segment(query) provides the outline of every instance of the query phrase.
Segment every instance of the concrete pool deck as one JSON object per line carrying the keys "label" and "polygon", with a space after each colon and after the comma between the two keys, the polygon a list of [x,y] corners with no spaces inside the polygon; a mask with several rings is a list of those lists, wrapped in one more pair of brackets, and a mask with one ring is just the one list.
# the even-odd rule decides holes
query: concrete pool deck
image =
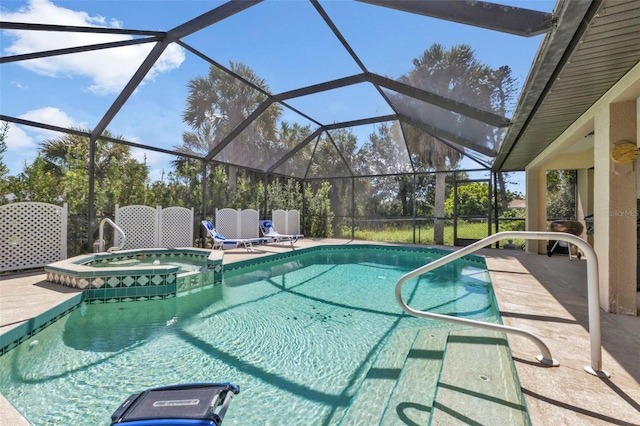
{"label": "concrete pool deck", "polygon": [[[530,255],[520,251],[485,249],[476,253],[485,257],[488,266],[503,320],[506,325],[522,328],[539,336],[549,347],[553,355],[560,363],[560,367],[546,367],[534,360],[539,351],[534,344],[522,337],[512,336],[508,338],[533,425],[640,425],[640,317],[614,315],[601,311],[601,324],[603,369],[611,374],[611,378],[603,379],[587,374],[582,367],[590,365],[585,259],[570,261],[567,256]],[[46,282],[42,270],[28,273],[0,276],[0,334],[5,332],[76,295],[78,291]],[[223,264],[289,251],[291,245],[258,246],[253,253],[240,248],[225,251]],[[30,425],[0,394],[0,425]],[[295,244],[296,248],[330,244],[358,244],[371,242],[337,239],[302,239]]]}

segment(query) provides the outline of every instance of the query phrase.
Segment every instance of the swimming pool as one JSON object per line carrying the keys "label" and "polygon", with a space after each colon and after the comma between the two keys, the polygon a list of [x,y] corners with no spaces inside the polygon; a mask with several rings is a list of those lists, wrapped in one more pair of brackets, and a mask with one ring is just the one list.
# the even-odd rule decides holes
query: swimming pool
{"label": "swimming pool", "polygon": [[[230,381],[242,387],[225,418],[224,425],[271,424],[424,424],[469,419],[486,423],[530,424],[506,341],[501,335],[410,317],[403,313],[394,298],[394,285],[401,275],[443,254],[429,251],[363,247],[335,248],[300,252],[275,260],[227,265],[223,285],[205,287],[176,298],[138,303],[83,305],[0,358],[0,392],[34,424],[109,424],[109,416],[130,393],[156,385],[205,381]],[[484,261],[462,259],[408,283],[405,298],[418,308],[496,322],[500,321]]]}

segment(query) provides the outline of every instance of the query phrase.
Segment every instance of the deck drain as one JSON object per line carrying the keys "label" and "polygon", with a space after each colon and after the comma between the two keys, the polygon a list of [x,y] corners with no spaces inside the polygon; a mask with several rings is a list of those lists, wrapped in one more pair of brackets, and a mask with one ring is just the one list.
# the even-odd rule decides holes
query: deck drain
{"label": "deck drain", "polygon": [[479,378],[484,381],[489,381],[491,380],[488,376],[484,375],[480,375]]}

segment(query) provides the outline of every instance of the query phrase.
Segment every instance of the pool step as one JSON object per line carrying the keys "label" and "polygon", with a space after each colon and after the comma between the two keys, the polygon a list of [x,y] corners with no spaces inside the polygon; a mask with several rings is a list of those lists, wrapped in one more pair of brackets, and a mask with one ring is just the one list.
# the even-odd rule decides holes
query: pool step
{"label": "pool step", "polygon": [[380,424],[385,425],[397,424],[402,425],[408,424],[412,425],[427,425],[430,419],[432,408],[431,404],[434,398],[447,342],[448,332],[444,331],[422,330],[418,335],[406,358],[400,377],[397,381]]}
{"label": "pool step", "polygon": [[450,332],[433,408],[430,425],[486,424],[531,425],[506,339],[502,333],[475,329]]}
{"label": "pool step", "polygon": [[419,331],[408,328],[395,330],[381,350],[357,392],[352,399],[348,410],[338,424],[344,425],[375,424],[409,424],[405,420],[410,419],[417,424],[427,424],[431,407],[427,405],[432,402],[447,338],[447,332]]}
{"label": "pool step", "polygon": [[369,424],[378,424],[384,412],[387,403],[402,369],[406,358],[416,337],[417,333],[416,329],[400,329],[393,331],[371,367],[367,373],[359,389],[352,399],[349,407],[339,424],[344,425]]}

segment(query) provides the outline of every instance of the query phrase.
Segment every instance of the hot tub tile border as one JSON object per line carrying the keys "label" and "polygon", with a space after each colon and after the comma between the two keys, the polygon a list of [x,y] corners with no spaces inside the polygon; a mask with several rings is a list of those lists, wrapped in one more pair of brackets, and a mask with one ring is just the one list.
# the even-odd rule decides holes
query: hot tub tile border
{"label": "hot tub tile border", "polygon": [[[210,284],[222,284],[222,263],[223,255],[208,250],[196,248],[178,248],[174,249],[140,249],[123,251],[115,254],[86,254],[45,266],[46,280],[61,285],[84,290],[87,302],[91,303],[94,299],[100,301],[118,301],[133,300],[144,301],[175,296],[176,292],[188,290]],[[137,258],[141,256],[165,259],[176,257],[202,259],[208,268],[204,271],[179,274],[177,267],[164,266],[147,268],[107,267],[96,268],[91,266],[97,262],[116,259],[122,261]],[[130,289],[123,291],[113,291],[117,289]],[[179,281],[183,281],[183,285],[178,285]]]}

